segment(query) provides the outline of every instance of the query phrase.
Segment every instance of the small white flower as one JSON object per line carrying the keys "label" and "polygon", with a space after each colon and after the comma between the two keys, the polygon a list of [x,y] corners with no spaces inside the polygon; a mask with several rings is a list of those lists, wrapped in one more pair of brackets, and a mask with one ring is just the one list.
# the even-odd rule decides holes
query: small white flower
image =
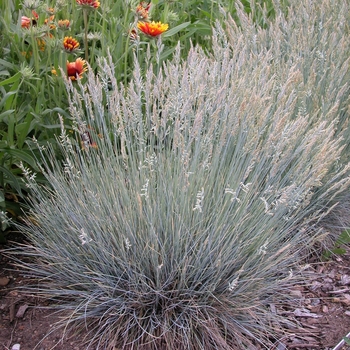
{"label": "small white flower", "polygon": [[148,193],[149,179],[146,179],[146,183],[143,186],[141,190],[141,192],[140,196],[144,196],[147,200],[148,196]]}
{"label": "small white flower", "polygon": [[30,169],[24,166],[22,162],[20,162],[19,166],[23,173],[26,180],[27,180],[26,185],[29,188],[34,188],[35,184],[35,180],[36,174]]}
{"label": "small white flower", "polygon": [[258,253],[260,255],[265,255],[267,251],[267,247],[269,243],[269,241],[267,241],[259,248]]}
{"label": "small white flower", "polygon": [[239,204],[240,200],[237,196],[237,192],[235,191],[231,188],[225,188],[225,194],[231,194],[232,196],[230,201],[232,202],[236,200]]}
{"label": "small white flower", "polygon": [[233,281],[229,283],[229,287],[228,288],[230,292],[233,292],[236,287],[238,284],[239,277],[238,277],[233,280]]}
{"label": "small white flower", "polygon": [[260,198],[263,202],[265,207],[265,213],[272,216],[274,215],[273,212],[270,211],[270,206],[266,199],[264,197],[260,197]]}
{"label": "small white flower", "polygon": [[125,241],[125,246],[126,250],[129,250],[131,248],[131,244],[129,239],[127,238],[126,237],[124,243]]}
{"label": "small white flower", "polygon": [[65,173],[70,175],[74,178],[79,178],[80,172],[81,171],[75,171],[75,167],[74,166],[71,162],[69,158],[66,158],[66,162],[63,163]]}
{"label": "small white flower", "polygon": [[196,204],[194,208],[192,209],[194,210],[198,210],[201,214],[202,210],[202,204],[204,197],[204,188],[202,187],[201,191],[198,192],[196,196]]}
{"label": "small white flower", "polygon": [[235,291],[233,290],[237,287],[239,279],[241,275],[244,271],[244,267],[242,266],[238,272],[236,274],[237,278],[236,276],[230,283],[229,281],[228,288],[230,292]]}
{"label": "small white flower", "polygon": [[88,236],[84,229],[82,227],[81,231],[81,235],[80,233],[79,238],[80,240],[82,245],[86,245],[85,244],[90,242],[93,240],[89,238],[88,237]]}
{"label": "small white flower", "polygon": [[67,158],[65,163],[63,164],[64,166],[64,172],[67,173],[71,173],[71,172],[74,168],[74,167],[71,162],[69,158]]}
{"label": "small white flower", "polygon": [[247,193],[249,190],[249,188],[252,183],[249,183],[245,184],[241,182],[240,185],[240,187],[244,193]]}

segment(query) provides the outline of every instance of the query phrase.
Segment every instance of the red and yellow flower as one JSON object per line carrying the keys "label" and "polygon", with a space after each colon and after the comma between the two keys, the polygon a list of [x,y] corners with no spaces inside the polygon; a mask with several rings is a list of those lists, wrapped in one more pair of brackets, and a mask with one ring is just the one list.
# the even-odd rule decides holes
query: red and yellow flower
{"label": "red and yellow flower", "polygon": [[64,50],[68,52],[72,52],[78,49],[80,44],[79,43],[77,40],[71,37],[65,37],[63,40],[63,44]]}
{"label": "red and yellow flower", "polygon": [[47,14],[51,16],[56,14],[54,13],[56,12],[55,8],[49,7],[47,7],[46,10]]}
{"label": "red and yellow flower", "polygon": [[96,0],[76,0],[76,3],[84,7],[98,9],[96,8],[100,7],[100,2]]}
{"label": "red and yellow flower", "polygon": [[45,19],[44,23],[45,25],[49,25],[49,28],[53,30],[54,29],[56,29],[56,26],[52,23],[54,20],[55,16],[54,15],[50,16],[51,17]]}
{"label": "red and yellow flower", "polygon": [[155,21],[149,22],[143,22],[139,21],[137,25],[138,29],[148,36],[152,37],[156,37],[160,35],[165,32],[168,28],[169,27],[168,24],[164,24],[160,22],[153,22]]}
{"label": "red and yellow flower", "polygon": [[21,27],[23,28],[30,29],[28,28],[32,25],[36,25],[38,20],[39,16],[36,12],[37,11],[32,10],[32,13],[34,17],[31,20],[30,18],[26,16],[22,16],[21,19]]}
{"label": "red and yellow flower", "polygon": [[140,19],[147,20],[149,15],[149,12],[151,5],[152,4],[145,1],[143,1],[137,6],[135,11],[137,15]]}
{"label": "red and yellow flower", "polygon": [[65,30],[69,29],[70,25],[70,21],[67,19],[63,20],[58,20],[57,24],[59,29],[61,29]]}
{"label": "red and yellow flower", "polygon": [[87,68],[86,67],[86,61],[80,58],[77,58],[76,61],[72,62],[67,61],[67,73],[68,77],[72,80],[76,80],[77,79],[82,78],[83,73],[86,72]]}
{"label": "red and yellow flower", "polygon": [[24,28],[29,29],[30,25],[31,25],[32,21],[31,19],[25,16],[22,16],[21,19],[21,27]]}

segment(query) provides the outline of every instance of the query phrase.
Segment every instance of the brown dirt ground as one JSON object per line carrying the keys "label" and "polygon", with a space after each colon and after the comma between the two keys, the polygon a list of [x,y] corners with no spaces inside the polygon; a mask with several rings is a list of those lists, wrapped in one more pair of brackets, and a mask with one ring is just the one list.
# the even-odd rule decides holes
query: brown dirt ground
{"label": "brown dirt ground", "polygon": [[[326,262],[310,264],[309,271],[313,275],[311,283],[308,287],[294,286],[290,293],[300,301],[298,307],[293,309],[286,307],[282,309],[271,306],[272,311],[299,322],[300,328],[295,330],[294,335],[285,340],[274,350],[303,350],[307,349],[332,350],[350,331],[350,247],[347,247],[347,254],[339,256],[334,256]],[[26,278],[17,271],[8,271],[7,269],[12,267],[10,260],[2,254],[6,246],[0,246],[0,350],[11,350],[14,344],[20,344],[20,350],[84,350],[86,346],[82,345],[82,335],[78,336],[65,336],[62,341],[63,331],[52,331],[53,325],[57,320],[57,316],[49,309],[43,309],[47,304],[36,297],[28,298],[21,294],[20,287],[26,283]],[[343,345],[335,350],[350,350],[350,346]]]}

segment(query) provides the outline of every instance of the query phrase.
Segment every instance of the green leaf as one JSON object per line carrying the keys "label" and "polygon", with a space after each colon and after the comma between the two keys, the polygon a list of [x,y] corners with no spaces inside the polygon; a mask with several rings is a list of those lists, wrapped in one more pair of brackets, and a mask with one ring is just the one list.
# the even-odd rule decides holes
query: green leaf
{"label": "green leaf", "polygon": [[10,201],[6,200],[6,208],[11,214],[12,215],[16,217],[21,215],[23,212],[24,204],[20,202]]}
{"label": "green leaf", "polygon": [[25,141],[25,140],[32,129],[33,129],[31,124],[33,117],[31,114],[28,114],[24,122],[16,125],[15,130],[16,135],[17,139],[17,146],[20,150],[22,148]]}
{"label": "green leaf", "polygon": [[32,156],[30,151],[21,150],[9,148],[2,148],[4,149],[0,149],[1,152],[4,152],[18,159],[23,161],[32,167],[34,170],[39,171],[38,167],[35,160]]}
{"label": "green leaf", "polygon": [[211,13],[207,11],[203,11],[205,10],[200,9],[200,12],[206,17],[211,20],[213,19],[213,17]]}
{"label": "green leaf", "polygon": [[15,123],[14,118],[9,118],[8,121],[8,127],[7,140],[8,144],[10,147],[14,145],[14,129]]}
{"label": "green leaf", "polygon": [[12,114],[16,111],[12,109],[5,111],[2,113],[0,113],[0,122],[4,121],[3,120],[3,119]]}
{"label": "green leaf", "polygon": [[40,126],[43,128],[48,129],[60,129],[61,127],[61,125],[60,124],[56,124],[48,125],[44,124]]}
{"label": "green leaf", "polygon": [[162,60],[164,60],[168,57],[175,51],[175,47],[173,47],[169,48],[170,49],[164,51],[160,56],[161,61]]}
{"label": "green leaf", "polygon": [[191,24],[191,22],[185,22],[167,31],[163,34],[163,37],[169,37],[177,33],[185,28]]}
{"label": "green leaf", "polygon": [[209,24],[202,21],[196,21],[196,22],[192,24],[195,29],[196,27],[196,33],[200,34],[204,36],[205,35],[211,35],[212,33],[212,28]]}
{"label": "green leaf", "polygon": [[350,345],[350,338],[346,336],[346,337],[343,338],[344,342],[348,345]]}
{"label": "green leaf", "polygon": [[11,91],[7,92],[6,94],[4,94],[2,99],[0,103],[0,108],[4,108],[2,107],[4,106],[6,101],[7,101],[7,99],[16,94],[16,91]]}
{"label": "green leaf", "polygon": [[12,84],[20,79],[21,79],[22,74],[20,73],[22,72],[17,72],[16,74],[9,78],[4,80],[1,83],[0,81],[0,86],[4,86],[7,85]]}
{"label": "green leaf", "polygon": [[336,244],[345,244],[350,243],[350,229],[343,231],[339,236],[336,242]]}
{"label": "green leaf", "polygon": [[5,206],[5,198],[3,190],[1,188],[0,193],[0,207],[4,208]]}
{"label": "green leaf", "polygon": [[[10,185],[11,187],[15,189],[17,193],[21,196],[23,196],[20,183],[19,182],[16,177],[12,174],[12,172],[5,167],[4,166],[0,166],[0,171],[4,174],[7,179],[6,183]],[[4,198],[3,199],[4,201]]]}
{"label": "green leaf", "polygon": [[17,94],[19,90],[20,82],[17,80],[13,82],[13,84],[10,89],[10,92],[15,92],[15,94],[13,94],[7,98],[6,103],[5,101],[4,109],[7,110],[11,108],[12,102]]}
{"label": "green leaf", "polygon": [[333,250],[332,248],[332,252],[335,254],[340,255],[344,255],[346,253],[346,249],[340,248],[334,248]]}

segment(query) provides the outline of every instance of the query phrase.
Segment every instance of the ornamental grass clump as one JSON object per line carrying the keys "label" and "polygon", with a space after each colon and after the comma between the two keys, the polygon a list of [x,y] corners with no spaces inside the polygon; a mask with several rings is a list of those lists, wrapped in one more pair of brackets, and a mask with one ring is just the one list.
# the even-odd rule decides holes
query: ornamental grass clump
{"label": "ornamental grass clump", "polygon": [[[319,224],[331,210],[335,200],[349,188],[348,161],[345,156],[342,137],[347,131],[344,106],[349,101],[345,67],[348,46],[337,36],[347,13],[347,2],[335,4],[325,0],[316,4],[309,0],[289,8],[287,20],[280,15],[263,30],[258,28],[238,9],[241,27],[228,20],[226,31],[217,25],[213,39],[213,57],[193,47],[186,60],[181,61],[179,46],[173,61],[165,63],[157,76],[150,65],[144,72],[136,63],[133,79],[128,86],[118,85],[111,56],[100,60],[98,74],[88,70],[86,83],[66,81],[75,140],[63,126],[59,138],[63,162],[56,160],[54,151],[49,147],[41,150],[45,160],[43,172],[52,187],[43,187],[28,173],[28,186],[32,189],[31,212],[23,229],[31,243],[23,252],[34,259],[25,265],[33,277],[40,277],[40,284],[28,290],[50,299],[67,317],[61,324],[86,328],[87,349],[194,350],[269,348],[288,338],[288,333],[297,331],[291,320],[284,319],[279,305],[292,302],[288,287],[305,279],[303,261],[310,247],[326,233]],[[330,40],[322,44],[313,42],[314,31]],[[324,59],[320,67],[319,50],[326,57],[337,54],[338,60]],[[343,49],[333,45],[337,39]]]}

